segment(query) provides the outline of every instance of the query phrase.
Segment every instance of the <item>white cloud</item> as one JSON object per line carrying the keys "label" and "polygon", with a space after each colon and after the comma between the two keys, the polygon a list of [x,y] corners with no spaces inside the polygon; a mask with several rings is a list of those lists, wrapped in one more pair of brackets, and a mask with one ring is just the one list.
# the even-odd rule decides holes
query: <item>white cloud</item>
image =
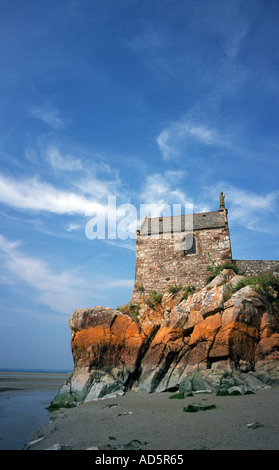
{"label": "white cloud", "polygon": [[220,182],[208,191],[207,189],[207,196],[211,195],[211,198],[216,200],[216,193],[223,191],[226,195],[225,201],[229,211],[229,220],[231,225],[238,225],[246,228],[250,230],[269,233],[274,230],[275,225],[278,226],[278,205],[279,191],[272,191],[266,194],[255,193],[255,192],[239,188],[227,182]]}
{"label": "white cloud", "polygon": [[82,160],[73,158],[71,155],[62,155],[60,151],[54,146],[51,146],[46,149],[46,154],[48,161],[49,159],[50,164],[54,170],[73,171],[83,170],[83,166],[81,161]]}
{"label": "white cloud", "polygon": [[185,176],[185,172],[179,170],[175,171],[166,171],[163,173],[156,173],[148,176],[143,183],[140,195],[140,202],[143,204],[154,205],[154,212],[153,216],[159,215],[165,207],[171,204],[189,204],[189,200],[184,192],[179,189],[179,181]]}
{"label": "white cloud", "polygon": [[[69,315],[74,309],[79,308],[91,307],[94,297],[103,298],[107,297],[107,289],[133,288],[134,279],[119,279],[115,278],[102,280],[99,272],[97,278],[93,284],[93,279],[89,280],[84,278],[75,270],[58,272],[41,259],[26,255],[23,251],[23,245],[21,241],[12,242],[0,234],[0,252],[2,268],[0,282],[18,287],[27,285],[35,290],[34,299],[47,306],[53,311]],[[96,289],[95,294],[92,289],[92,283]]]}
{"label": "white cloud", "polygon": [[173,137],[173,133],[174,135],[173,129],[169,128],[168,129],[164,129],[160,134],[157,139],[157,143],[162,153],[165,160],[169,160],[175,157],[179,157],[179,152],[175,145],[172,143]]}
{"label": "white cloud", "polygon": [[96,200],[100,200],[106,198],[110,195],[114,195],[118,193],[118,188],[121,183],[117,170],[111,168],[108,164],[103,162],[101,156],[87,151],[75,146],[72,153],[63,152],[54,144],[47,145],[41,144],[41,149],[43,156],[52,168],[57,179],[61,178],[63,174],[63,180],[67,177],[70,184],[76,189],[78,189],[78,193],[88,197],[92,197]]}
{"label": "white cloud", "polygon": [[224,136],[220,136],[217,131],[204,125],[192,123],[185,120],[181,120],[162,130],[162,131],[157,138],[157,143],[162,153],[165,160],[173,159],[180,157],[185,149],[187,152],[187,147],[190,143],[190,141],[195,141],[201,144],[209,146],[226,146],[228,145]]}
{"label": "white cloud", "polygon": [[[104,240],[107,244],[119,247],[119,248],[126,249],[131,251],[135,251],[135,245],[134,240],[129,239],[125,240],[118,239],[116,240]],[[135,230],[137,229],[140,223],[140,221],[135,221]]]}
{"label": "white cloud", "polygon": [[115,180],[111,181],[103,181],[96,178],[89,177],[87,178],[82,178],[73,182],[73,185],[84,195],[93,197],[98,200],[105,198],[109,196],[116,195],[118,191],[119,181]]}
{"label": "white cloud", "polygon": [[31,106],[29,110],[32,116],[33,117],[41,120],[48,125],[53,128],[57,130],[62,129],[68,126],[69,123],[64,120],[60,117],[60,112],[55,108],[51,105],[47,103],[46,103],[39,106]]}
{"label": "white cloud", "polygon": [[4,258],[4,267],[15,279],[19,279],[24,283],[34,288],[38,294],[38,300],[42,303],[47,305],[54,311],[68,314],[76,308],[83,304],[83,300],[85,296],[86,283],[73,273],[67,272],[58,273],[54,271],[42,260],[26,256],[20,250],[21,243],[8,241],[4,236],[0,235],[0,249]]}
{"label": "white cloud", "polygon": [[251,230],[266,232],[270,232],[272,229],[272,224],[268,220],[273,214],[275,215],[277,211],[277,206],[279,191],[273,191],[265,195],[256,194],[252,192],[246,191],[229,186],[227,191],[231,206],[230,213],[230,218],[232,222],[238,225],[241,225]]}
{"label": "white cloud", "polygon": [[179,137],[184,138],[185,135],[193,136],[203,143],[208,145],[212,144],[216,144],[218,140],[216,132],[203,126],[192,126],[187,123],[185,123],[181,125],[181,126],[179,134]]}
{"label": "white cloud", "polygon": [[56,214],[81,214],[104,213],[107,207],[93,199],[89,199],[81,195],[65,191],[58,189],[47,183],[40,182],[37,178],[27,179],[20,181],[11,180],[0,174],[0,202],[20,209],[48,212]]}
{"label": "white cloud", "polygon": [[75,231],[77,231],[83,228],[84,227],[79,224],[71,223],[66,227],[66,231],[70,232]]}
{"label": "white cloud", "polygon": [[104,284],[105,287],[110,288],[133,288],[134,284],[134,279],[117,279],[113,280],[107,280]]}

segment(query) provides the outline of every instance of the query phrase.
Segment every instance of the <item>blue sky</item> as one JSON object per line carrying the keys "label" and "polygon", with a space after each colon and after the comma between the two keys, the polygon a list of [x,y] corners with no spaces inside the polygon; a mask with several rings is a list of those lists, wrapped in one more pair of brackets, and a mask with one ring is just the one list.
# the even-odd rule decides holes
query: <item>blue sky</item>
{"label": "blue sky", "polygon": [[279,4],[277,0],[47,0],[1,0],[0,5],[0,219],[0,284],[1,300],[0,367],[72,368],[68,318],[75,309],[97,305],[116,307],[129,301],[134,281],[135,239],[88,239],[85,234],[85,227],[95,211],[100,217],[106,213],[108,197],[116,197],[117,205],[130,204],[137,209],[138,221],[140,204],[184,204],[191,201],[196,212],[218,209],[218,192],[224,191],[228,208],[233,255],[234,259],[279,259],[279,189],[278,185],[279,149]]}

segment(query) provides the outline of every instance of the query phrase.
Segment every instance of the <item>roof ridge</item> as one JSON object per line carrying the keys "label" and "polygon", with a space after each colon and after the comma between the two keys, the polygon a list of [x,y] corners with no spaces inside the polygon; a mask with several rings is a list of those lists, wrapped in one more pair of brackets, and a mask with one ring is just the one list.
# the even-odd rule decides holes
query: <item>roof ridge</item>
{"label": "roof ridge", "polygon": [[[151,227],[152,229],[152,233],[157,233],[180,232],[194,230],[211,229],[227,225],[226,210],[219,210],[217,211],[207,212],[192,214],[181,214],[176,216],[172,215],[171,216],[145,217],[138,232],[144,235],[151,233]],[[192,221],[189,226],[188,221],[192,219]],[[187,227],[185,226],[187,221]]]}
{"label": "roof ridge", "polygon": [[224,211],[216,210],[218,211],[212,211],[202,212],[186,214],[172,215],[163,216],[149,217],[145,216],[148,220],[153,219],[159,219],[168,218],[179,217],[190,216],[194,216],[210,214],[221,214],[219,213]]}

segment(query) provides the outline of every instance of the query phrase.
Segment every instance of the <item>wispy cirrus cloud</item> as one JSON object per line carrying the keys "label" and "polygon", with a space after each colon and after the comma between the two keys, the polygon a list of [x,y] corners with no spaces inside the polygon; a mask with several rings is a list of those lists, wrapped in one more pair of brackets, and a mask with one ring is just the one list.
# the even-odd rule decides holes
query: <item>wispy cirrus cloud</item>
{"label": "wispy cirrus cloud", "polygon": [[166,31],[162,30],[161,25],[160,26],[150,22],[144,21],[139,31],[132,34],[130,38],[123,40],[123,45],[131,51],[143,62],[146,67],[150,69],[155,73],[164,71],[165,74],[173,74],[173,69],[170,65],[169,58],[166,53],[170,45],[170,38],[167,37]]}
{"label": "wispy cirrus cloud", "polygon": [[169,160],[178,158],[182,156],[183,152],[187,151],[192,144],[196,143],[208,146],[224,147],[228,146],[228,141],[226,137],[220,134],[217,130],[206,125],[188,121],[189,120],[180,120],[163,129],[156,140],[160,150],[163,156],[164,160]]}
{"label": "wispy cirrus cloud", "polygon": [[67,225],[66,230],[67,232],[78,231],[84,228],[81,224],[73,223],[71,223]]}
{"label": "wispy cirrus cloud", "polygon": [[57,312],[68,315],[76,308],[87,307],[91,307],[94,297],[103,298],[105,299],[107,291],[111,289],[132,288],[135,279],[108,278],[104,281],[100,279],[100,272],[94,283],[95,289],[95,293],[92,289],[92,278],[90,282],[80,274],[79,269],[65,270],[59,271],[48,263],[37,257],[33,257],[24,253],[24,248],[23,244],[20,240],[12,241],[0,234],[0,256],[2,267],[2,273],[0,279],[0,283],[4,284],[17,285],[20,280],[22,286],[27,285],[34,290],[34,300],[49,307],[53,312]]}
{"label": "wispy cirrus cloud", "polygon": [[216,199],[216,193],[223,190],[226,195],[227,206],[229,210],[229,214],[230,224],[244,227],[244,228],[260,232],[270,233],[274,233],[274,230],[278,230],[279,226],[278,210],[279,208],[279,190],[274,190],[264,194],[241,188],[231,184],[231,183],[225,181],[217,183],[212,189],[206,188],[207,199],[210,194],[211,200]]}
{"label": "wispy cirrus cloud", "polygon": [[164,208],[172,204],[191,204],[185,192],[179,187],[186,173],[185,171],[179,170],[171,170],[160,173],[155,173],[147,176],[144,182],[143,182],[139,196],[142,203],[152,206],[154,211],[153,216],[160,215]]}
{"label": "wispy cirrus cloud", "polygon": [[114,288],[121,288],[125,287],[129,288],[133,288],[134,284],[134,279],[114,279],[112,280],[108,280],[104,283],[104,287],[109,288],[107,289]]}
{"label": "wispy cirrus cloud", "polygon": [[[48,142],[40,139],[38,150],[33,148],[33,152],[39,154],[40,160],[43,159],[46,164],[45,171],[48,171],[50,167],[57,182],[64,181],[67,179],[67,183],[79,194],[99,200],[108,196],[123,193],[122,182],[119,176],[119,170],[109,164],[104,156],[80,145],[76,143],[69,142],[61,140]],[[28,149],[27,156],[32,155],[32,149]],[[39,173],[41,168],[37,162]]]}
{"label": "wispy cirrus cloud", "polygon": [[278,225],[278,203],[279,191],[275,191],[265,194],[258,194],[233,187],[228,185],[227,192],[231,201],[230,218],[232,223],[243,226],[250,230],[254,230],[267,233],[274,232],[275,225]]}
{"label": "wispy cirrus cloud", "polygon": [[[40,231],[53,235],[53,231],[45,226],[44,219],[44,214],[50,214],[57,217],[67,216],[71,216],[71,221],[63,222],[64,230],[68,233],[85,230],[85,235],[90,238],[95,232],[95,224],[98,231],[98,237],[104,239],[106,232],[107,223],[110,221],[117,230],[115,224],[125,217],[126,204],[119,205],[119,201],[116,195],[109,190],[110,183],[92,179],[85,181],[73,182],[69,186],[72,190],[66,190],[51,184],[42,181],[37,177],[21,179],[20,181],[10,178],[0,174],[0,203],[32,216],[33,225]],[[136,217],[133,221],[134,233],[137,227],[137,222]],[[124,237],[120,233],[115,231],[112,236],[117,236]],[[39,216],[39,220],[34,219],[33,215]],[[132,207],[136,213],[136,209],[133,205]],[[122,226],[122,233],[124,229]]]}
{"label": "wispy cirrus cloud", "polygon": [[51,145],[46,148],[45,153],[46,157],[54,171],[58,170],[69,171],[79,171],[84,169],[83,164],[80,158],[76,158],[69,154],[63,155],[59,149],[55,145]]}
{"label": "wispy cirrus cloud", "polygon": [[100,200],[111,195],[123,196],[124,191],[121,180],[119,176],[119,169],[106,160],[106,156],[96,152],[93,149],[71,140],[70,143],[66,137],[41,136],[25,149],[25,156],[29,166],[31,162],[30,173],[40,174],[46,176],[53,181],[53,185],[61,186],[67,184],[67,187],[72,189],[73,193],[80,195],[88,199]]}
{"label": "wispy cirrus cloud", "polygon": [[45,103],[37,106],[33,105],[29,107],[29,111],[32,117],[40,120],[52,128],[57,130],[62,129],[69,126],[70,122],[71,121],[63,119],[60,115],[60,112],[53,106],[49,103]]}
{"label": "wispy cirrus cloud", "polygon": [[106,206],[95,199],[91,198],[86,198],[84,195],[69,191],[59,189],[48,183],[42,182],[36,177],[25,179],[20,181],[8,178],[0,174],[0,202],[18,209],[47,212],[55,214],[75,214],[84,215],[86,212],[90,214],[94,212],[101,213],[105,212]]}
{"label": "wispy cirrus cloud", "polygon": [[30,286],[35,289],[38,297],[38,301],[46,305],[52,310],[58,312],[67,314],[80,305],[82,305],[85,294],[86,284],[84,279],[80,279],[77,274],[66,271],[60,273],[54,270],[42,260],[25,255],[22,251],[22,243],[19,241],[13,242],[0,234],[0,251],[3,264],[3,268],[8,275],[9,278],[13,278],[15,282],[19,279],[25,284]]}

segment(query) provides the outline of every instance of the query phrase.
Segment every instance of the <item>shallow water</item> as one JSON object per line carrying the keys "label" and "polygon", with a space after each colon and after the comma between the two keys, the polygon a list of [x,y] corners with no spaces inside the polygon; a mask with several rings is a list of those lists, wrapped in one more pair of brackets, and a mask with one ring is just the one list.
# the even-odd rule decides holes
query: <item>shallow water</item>
{"label": "shallow water", "polygon": [[66,376],[63,374],[39,373],[22,373],[0,372],[0,450],[21,450],[30,439],[30,438],[35,431],[49,422],[49,413],[46,409],[57,393]]}
{"label": "shallow water", "polygon": [[45,408],[49,405],[56,392],[47,390],[49,391],[37,391],[33,392],[25,391],[12,391],[0,393],[0,450],[18,450],[22,449],[29,439],[33,432],[46,424],[49,420],[49,413]]}

